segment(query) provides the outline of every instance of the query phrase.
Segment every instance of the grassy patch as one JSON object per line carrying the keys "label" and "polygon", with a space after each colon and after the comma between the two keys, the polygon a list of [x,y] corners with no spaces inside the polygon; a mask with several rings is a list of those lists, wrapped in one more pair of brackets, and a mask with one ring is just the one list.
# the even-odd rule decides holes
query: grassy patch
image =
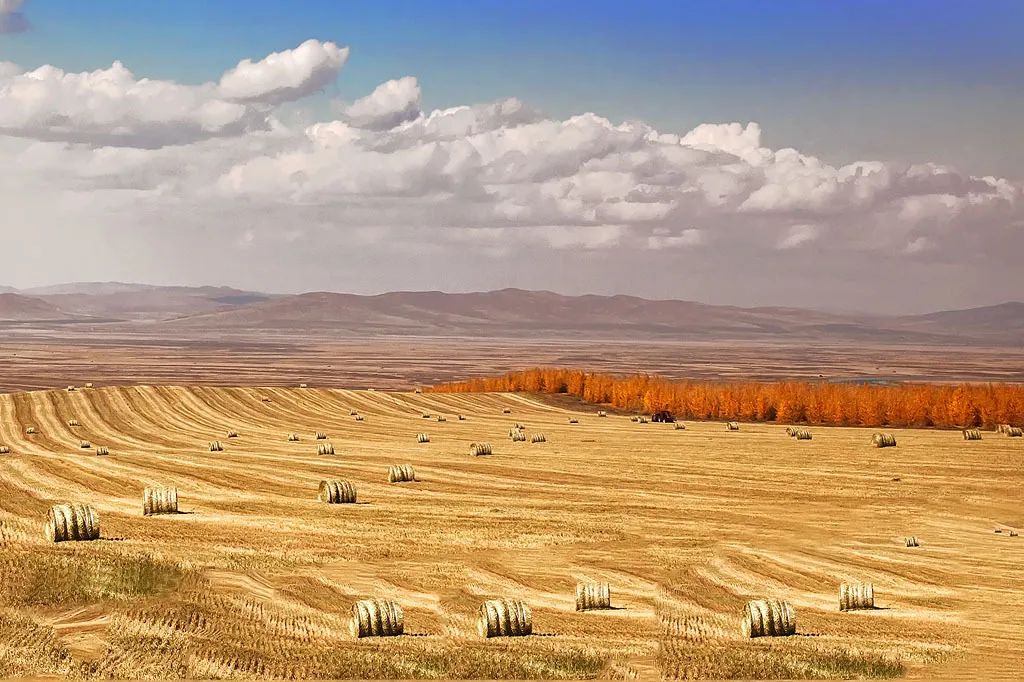
{"label": "grassy patch", "polygon": [[75,605],[108,599],[127,600],[159,594],[177,587],[186,576],[186,571],[173,563],[156,559],[146,554],[130,554],[119,552],[86,553],[59,547],[16,552],[6,556],[0,562],[0,604],[22,606]]}
{"label": "grassy patch", "polygon": [[900,677],[905,674],[904,664],[881,654],[868,652],[854,652],[817,642],[811,643],[792,638],[770,642],[731,641],[712,644],[675,641],[664,642],[659,652],[659,665],[666,679],[853,679],[857,678],[886,679]]}

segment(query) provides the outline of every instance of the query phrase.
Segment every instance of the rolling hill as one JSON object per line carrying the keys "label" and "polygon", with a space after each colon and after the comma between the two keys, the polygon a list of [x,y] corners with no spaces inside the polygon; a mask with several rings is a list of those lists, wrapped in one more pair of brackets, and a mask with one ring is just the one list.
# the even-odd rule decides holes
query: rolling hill
{"label": "rolling hill", "polygon": [[103,323],[127,333],[143,322],[151,332],[173,334],[230,333],[251,330],[303,334],[315,332],[339,336],[393,335],[514,338],[666,339],[686,341],[753,340],[766,342],[804,340],[819,342],[1019,345],[1024,342],[1024,303],[1010,302],[993,306],[902,316],[838,313],[788,307],[738,307],[679,300],[652,300],[626,295],[595,295],[567,296],[552,292],[515,289],[469,293],[447,293],[436,291],[406,291],[372,295],[314,292],[292,295],[274,295],[223,287],[167,287],[110,282],[66,284],[8,294],[7,312],[0,308],[0,320]]}

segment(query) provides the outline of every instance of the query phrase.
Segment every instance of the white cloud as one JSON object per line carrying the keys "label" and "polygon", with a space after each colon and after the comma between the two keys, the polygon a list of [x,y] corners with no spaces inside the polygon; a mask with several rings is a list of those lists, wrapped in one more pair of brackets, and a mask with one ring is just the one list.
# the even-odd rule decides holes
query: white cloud
{"label": "white cloud", "polygon": [[184,85],[169,81],[138,78],[120,62],[114,62],[110,68],[71,74],[48,64],[26,73],[5,62],[0,69],[0,134],[47,140],[57,140],[97,145],[154,148],[267,129],[273,125],[265,105],[305,96],[334,78],[347,56],[347,48],[309,40],[293,50],[273,54],[258,62],[244,61],[223,76],[220,84]]}
{"label": "white cloud", "polygon": [[246,58],[236,66],[222,75],[219,85],[220,94],[227,99],[241,102],[278,103],[295,100],[313,93],[333,82],[348,59],[350,48],[338,46],[334,43],[310,39],[293,49],[272,53],[256,63]]}
{"label": "white cloud", "polygon": [[908,254],[915,254],[934,249],[934,244],[926,237],[919,237],[909,242],[904,248],[903,251]]}
{"label": "white cloud", "polygon": [[801,224],[799,225],[794,225],[787,230],[784,237],[778,243],[777,248],[782,250],[795,248],[815,240],[819,237],[820,231],[816,225],[808,224]]}
{"label": "white cloud", "polygon": [[928,262],[975,262],[1003,258],[1024,242],[1024,193],[1018,183],[990,176],[973,176],[939,164],[906,164],[866,160],[835,166],[803,150],[766,148],[758,123],[704,124],[682,133],[660,131],[640,122],[617,123],[591,112],[563,119],[547,117],[515,98],[421,112],[420,83],[413,77],[387,81],[328,121],[298,125],[289,121],[316,119],[281,114],[280,102],[310,93],[336,77],[349,53],[332,43],[309,42],[258,61],[244,60],[217,82],[189,85],[137,77],[119,63],[94,72],[68,73],[48,65],[28,72],[0,61],[0,155],[11,162],[0,168],[0,205],[7,215],[26,206],[60,224],[57,207],[76,207],[63,222],[92,221],[101,226],[113,214],[161,216],[171,232],[192,226],[198,235],[224,231],[223,240],[254,258],[275,243],[299,248],[320,243],[386,245],[400,241],[406,252],[507,254],[528,268],[543,256],[578,250],[666,260],[696,246],[709,263],[716,254],[737,270],[813,243],[824,258],[865,258],[928,251]]}
{"label": "white cloud", "polygon": [[408,76],[403,78],[382,83],[369,95],[358,100],[344,110],[352,126],[376,130],[389,130],[401,124],[418,118],[420,114],[420,88],[416,78]]}

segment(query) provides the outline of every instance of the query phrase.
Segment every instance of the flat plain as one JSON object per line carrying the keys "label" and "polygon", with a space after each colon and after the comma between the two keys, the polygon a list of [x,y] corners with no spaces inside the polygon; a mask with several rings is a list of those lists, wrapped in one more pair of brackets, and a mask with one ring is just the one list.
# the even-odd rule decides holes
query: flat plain
{"label": "flat plain", "polygon": [[[812,441],[789,439],[783,425],[744,424],[734,433],[719,423],[637,424],[621,413],[598,418],[596,408],[505,394],[455,395],[288,388],[227,388],[148,385],[0,394],[0,480],[0,676],[267,678],[330,677],[948,677],[1016,675],[1023,669],[1024,541],[1008,533],[1023,526],[1024,442],[986,432],[981,441],[964,441],[958,431],[895,430],[897,448],[872,449],[870,429],[814,427]],[[523,599],[533,608],[534,636],[485,640],[475,632],[478,605],[495,596]],[[748,598],[786,598],[797,611],[797,637],[741,639],[740,612]],[[358,640],[347,632],[352,603],[370,597],[394,599],[405,609],[406,637]],[[90,503],[101,517],[101,540],[52,544],[43,541],[43,517],[52,503]],[[614,610],[576,613],[573,588],[580,581],[609,582]],[[156,484],[178,487],[181,514],[143,517],[143,488]],[[875,610],[839,612],[837,587],[848,580],[874,583]],[[328,505],[316,500],[319,480],[346,479],[357,487],[358,504]],[[507,433],[514,422],[546,435],[546,443],[511,443]],[[417,482],[388,484],[388,465],[413,464]],[[314,432],[324,431],[337,454],[318,456]],[[491,442],[494,455],[470,457],[471,442]],[[79,447],[82,440],[110,449],[107,457]],[[221,440],[224,452],[209,452],[212,440]],[[905,547],[906,536],[917,536],[920,547]]]}
{"label": "flat plain", "polygon": [[781,341],[702,341],[598,340],[534,337],[528,338],[353,336],[327,330],[313,333],[252,331],[243,333],[168,336],[163,333],[41,330],[6,330],[0,342],[0,392],[39,389],[89,382],[108,384],[197,384],[227,386],[294,386],[304,382],[311,385],[398,390],[537,366],[575,367],[597,372],[630,373],[642,371],[670,378],[758,381],[797,380],[853,381],[1024,382],[1024,350],[1020,347],[805,342]]}

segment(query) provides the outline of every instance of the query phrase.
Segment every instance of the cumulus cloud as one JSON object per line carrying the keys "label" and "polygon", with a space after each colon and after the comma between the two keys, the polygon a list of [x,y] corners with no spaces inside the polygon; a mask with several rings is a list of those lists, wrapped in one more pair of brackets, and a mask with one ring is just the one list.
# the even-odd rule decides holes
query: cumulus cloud
{"label": "cumulus cloud", "polygon": [[358,100],[344,110],[350,124],[356,127],[374,130],[389,130],[420,116],[420,88],[416,78],[408,76],[395,80],[391,80],[381,84],[369,95]]}
{"label": "cumulus cloud", "polygon": [[[739,268],[736,251],[744,252],[748,266],[814,244],[817,263],[902,254],[927,254],[922,263],[998,260],[1024,245],[1024,191],[1019,184],[996,177],[970,175],[939,164],[864,160],[835,165],[803,150],[767,147],[758,123],[707,123],[686,131],[663,131],[638,121],[614,122],[593,112],[561,119],[547,116],[515,98],[423,111],[420,84],[413,76],[387,81],[326,120],[303,126],[282,122],[277,106],[324,87],[343,67],[349,51],[332,44],[309,41],[294,49],[239,63],[217,82],[189,85],[137,77],[119,63],[94,72],[68,73],[48,65],[29,71],[0,61],[0,154],[13,161],[0,178],[5,208],[25,197],[75,196],[87,215],[91,205],[169,214],[168,223],[216,224],[228,234],[224,242],[256,257],[266,245],[332,243],[325,235],[336,235],[339,244],[401,243],[410,252],[450,253],[476,251],[489,257],[547,254],[587,251],[589,259],[613,252],[643,258],[686,258],[689,252]],[[287,240],[299,228],[304,238]]]}
{"label": "cumulus cloud", "polygon": [[264,105],[294,99],[310,93],[335,77],[347,55],[347,48],[309,40],[293,50],[273,54],[258,62],[244,61],[223,76],[220,84],[185,85],[169,81],[139,78],[117,60],[109,68],[71,74],[48,64],[28,72],[6,62],[0,67],[0,134],[38,139],[88,143],[96,145],[156,148],[168,145],[187,144],[212,137],[235,136],[272,127],[270,113]]}
{"label": "cumulus cloud", "polygon": [[237,66],[222,75],[219,85],[220,94],[227,99],[241,102],[276,103],[295,100],[313,93],[333,82],[349,57],[349,48],[337,46],[334,42],[322,42],[310,39],[293,49],[273,53],[256,62],[244,58]]}
{"label": "cumulus cloud", "polygon": [[7,33],[17,33],[25,31],[29,28],[29,24],[23,13],[20,10],[23,4],[23,0],[0,0],[0,34]]}

